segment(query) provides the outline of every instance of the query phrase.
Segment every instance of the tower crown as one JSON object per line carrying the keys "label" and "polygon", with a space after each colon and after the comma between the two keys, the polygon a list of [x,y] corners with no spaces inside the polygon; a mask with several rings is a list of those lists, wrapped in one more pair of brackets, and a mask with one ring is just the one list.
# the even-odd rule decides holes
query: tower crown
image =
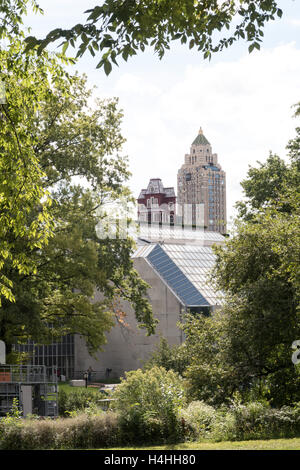
{"label": "tower crown", "polygon": [[197,136],[193,142],[192,145],[198,146],[199,145],[210,145],[209,141],[206,138],[203,133],[203,131],[201,127],[200,128]]}

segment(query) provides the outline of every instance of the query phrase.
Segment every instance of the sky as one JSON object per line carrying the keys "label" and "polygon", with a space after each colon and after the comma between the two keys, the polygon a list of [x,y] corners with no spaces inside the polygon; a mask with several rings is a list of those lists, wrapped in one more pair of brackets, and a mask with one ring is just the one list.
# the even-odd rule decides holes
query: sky
{"label": "sky", "polygon": [[[289,140],[295,136],[295,127],[300,125],[293,116],[293,106],[300,101],[300,0],[279,0],[277,5],[283,9],[283,18],[267,24],[261,50],[249,54],[246,42],[240,42],[223,52],[215,54],[210,62],[203,59],[201,53],[191,50],[186,46],[174,43],[161,61],[150,49],[116,66],[107,78],[102,69],[96,69],[97,59],[86,53],[73,68],[87,75],[89,86],[97,85],[96,95],[101,98],[118,97],[120,106],[124,114],[122,129],[126,142],[122,153],[129,156],[129,165],[132,176],[128,184],[136,198],[141,189],[147,187],[150,178],[161,178],[165,187],[174,186],[177,193],[177,171],[184,162],[184,155],[190,151],[190,146],[200,127],[211,144],[213,152],[218,154],[218,160],[227,175],[227,216],[229,225],[236,214],[235,203],[242,198],[241,181],[246,177],[249,166],[257,166],[258,161],[263,163],[272,152],[287,160],[286,147]],[[96,0],[39,0],[39,5],[44,11],[44,16],[29,14],[23,23],[32,28],[31,34],[42,38],[51,30],[58,27],[67,28],[83,21],[83,12],[97,4]]]}

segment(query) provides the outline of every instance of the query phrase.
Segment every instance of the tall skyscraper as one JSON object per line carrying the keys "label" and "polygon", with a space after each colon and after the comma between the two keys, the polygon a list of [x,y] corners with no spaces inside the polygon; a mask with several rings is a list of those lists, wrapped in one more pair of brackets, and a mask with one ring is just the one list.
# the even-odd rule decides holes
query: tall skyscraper
{"label": "tall skyscraper", "polygon": [[226,234],[226,175],[218,162],[217,154],[213,153],[211,145],[204,135],[201,127],[199,132],[192,144],[190,149],[190,153],[185,155],[185,162],[179,170],[177,180],[178,184],[177,197],[178,206],[182,211],[183,220],[185,225],[189,225],[196,226],[203,225],[205,230],[214,231]]}

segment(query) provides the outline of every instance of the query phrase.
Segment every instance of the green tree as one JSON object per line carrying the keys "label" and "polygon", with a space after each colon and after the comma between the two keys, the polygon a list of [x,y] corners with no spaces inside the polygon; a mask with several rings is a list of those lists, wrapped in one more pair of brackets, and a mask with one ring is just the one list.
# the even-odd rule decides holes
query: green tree
{"label": "green tree", "polygon": [[230,343],[230,337],[226,335],[226,331],[224,327],[224,314],[217,311],[213,316],[208,317],[200,314],[196,315],[186,315],[183,322],[180,326],[184,332],[185,336],[185,347],[188,363],[183,375],[186,380],[186,387],[189,400],[197,400],[204,401],[208,404],[216,405],[220,405],[228,402],[236,390],[235,369],[227,359],[228,343]]}
{"label": "green tree", "polygon": [[[0,306],[3,298],[15,301],[9,269],[3,269],[9,263],[21,273],[35,272],[36,268],[31,251],[46,244],[52,232],[52,223],[50,213],[51,198],[41,184],[41,180],[44,176],[34,151],[35,142],[31,130],[41,102],[50,99],[52,84],[70,80],[59,61],[55,57],[44,52],[37,58],[31,51],[24,57],[22,19],[29,5],[36,12],[42,12],[34,0],[3,0],[0,6],[0,117],[1,121],[0,138]],[[73,62],[64,58],[62,62]],[[38,206],[38,211],[31,211]]]}
{"label": "green tree", "polygon": [[155,442],[178,441],[182,436],[182,428],[180,420],[179,413],[186,403],[184,385],[183,381],[178,374],[171,370],[167,371],[162,367],[154,367],[145,371],[139,369],[135,371],[127,372],[125,377],[118,386],[112,396],[117,400],[113,403],[113,407],[119,413],[121,429],[124,435],[124,439],[129,443],[136,442],[144,443]]}
{"label": "green tree", "polygon": [[186,346],[191,358],[191,364],[186,370],[190,392],[194,397],[219,403],[231,397],[237,390],[246,398],[250,396],[265,397],[274,405],[283,405],[299,399],[300,374],[297,368],[292,361],[292,342],[300,338],[299,304],[300,292],[299,261],[300,255],[299,198],[299,157],[300,153],[299,140],[299,129],[296,129],[297,137],[288,143],[290,162],[286,163],[274,156],[269,157],[266,163],[255,169],[250,169],[243,186],[247,200],[246,209],[237,220],[232,237],[227,240],[224,246],[216,247],[216,265],[213,275],[217,288],[225,293],[224,307],[210,318],[193,319],[182,326],[187,336]]}
{"label": "green tree", "polygon": [[34,148],[37,143],[33,130],[41,102],[47,102],[52,96],[51,86],[58,82],[65,91],[69,78],[54,57],[45,52],[38,57],[32,53],[28,53],[25,61],[23,55],[24,49],[20,41],[11,39],[11,44],[9,48],[0,50],[0,83],[4,84],[5,88],[0,105],[1,126],[0,131],[0,303],[3,296],[13,302],[12,283],[9,269],[3,269],[8,263],[21,274],[32,272],[36,270],[32,255],[32,251],[43,246],[50,239],[52,228],[52,223],[49,211],[51,200],[47,191],[40,183],[44,176],[39,164]]}
{"label": "green tree", "polygon": [[[24,230],[39,220],[43,235],[47,219],[42,215],[42,196],[47,195],[51,202],[51,234],[46,243],[36,228],[33,240],[29,239],[28,231],[21,237],[11,230],[9,241],[10,252],[1,266],[2,277],[9,279],[13,298],[4,299],[0,311],[0,335],[9,345],[17,340],[22,342],[29,338],[41,342],[69,333],[80,333],[86,340],[90,352],[95,352],[105,341],[105,332],[111,328],[119,311],[115,298],[125,299],[133,305],[139,325],[145,328],[148,334],[153,333],[155,325],[149,302],[144,297],[147,286],[133,268],[131,257],[133,242],[130,238],[98,239],[95,228],[99,221],[98,208],[104,209],[111,202],[130,195],[125,183],[128,178],[127,159],[119,155],[124,139],[119,131],[122,115],[118,108],[116,99],[97,101],[89,107],[93,92],[86,87],[86,78],[77,75],[66,78],[62,69],[53,62],[53,70],[60,78],[50,84],[45,79],[44,86],[38,89],[39,107],[34,113],[30,107],[28,119],[24,108],[20,109],[22,90],[18,102],[9,100],[20,115],[18,124],[27,138],[26,143],[37,169],[36,186],[39,190],[37,200],[31,200],[27,212],[25,202],[20,216],[20,226]],[[19,66],[26,78],[24,83],[25,93],[34,98],[33,87],[38,88],[36,82],[32,83],[37,61],[43,62],[42,56],[32,62],[22,56],[22,47],[19,43]],[[11,210],[18,210],[13,205],[14,183],[9,172],[11,193],[6,194],[6,199],[11,206]],[[3,135],[3,161],[8,161],[7,137]],[[12,84],[7,80],[8,92],[16,94],[17,87],[12,73]],[[31,269],[22,269],[15,262],[19,259],[30,262]],[[29,169],[23,184],[32,184],[33,173]],[[102,293],[102,300],[96,302],[93,298],[96,288]],[[37,72],[39,82],[44,80],[43,69]],[[7,231],[2,238],[2,244],[8,243]],[[10,53],[17,54],[14,48]]]}
{"label": "green tree", "polygon": [[22,18],[27,12],[28,5],[30,6],[35,13],[42,13],[42,11],[37,4],[35,0],[2,0],[0,6],[0,39],[6,38],[10,38],[22,35],[21,26],[23,22]]}
{"label": "green tree", "polygon": [[[117,65],[117,59],[121,58],[125,61],[139,51],[144,51],[147,46],[152,46],[161,59],[173,40],[177,40],[184,44],[188,44],[189,49],[195,48],[203,53],[204,58],[210,58],[212,54],[230,46],[237,40],[244,39],[249,43],[249,53],[254,49],[260,49],[265,23],[278,17],[282,17],[282,11],[277,5],[277,1],[273,0],[258,1],[254,0],[228,0],[221,2],[217,0],[202,1],[188,0],[138,0],[106,0],[101,4],[86,12],[87,18],[83,24],[77,24],[70,29],[58,28],[52,31],[43,39],[39,40],[32,36],[27,38],[28,48],[38,47],[38,53],[50,43],[60,40],[62,45],[62,51],[66,52],[69,45],[76,47],[76,41],[79,40],[77,57],[82,56],[87,50],[94,56],[99,54],[100,60],[97,67],[104,67],[106,74],[110,73],[113,64]],[[234,17],[240,19],[234,28],[232,24]]]}
{"label": "green tree", "polygon": [[240,218],[247,220],[249,219],[262,210],[273,204],[273,201],[277,199],[283,190],[283,185],[287,184],[290,172],[288,164],[278,156],[271,153],[265,163],[257,162],[260,167],[250,167],[248,171],[248,178],[241,182],[245,198],[243,201],[239,201],[236,205],[238,209]]}
{"label": "green tree", "polygon": [[144,369],[147,370],[157,366],[158,367],[162,367],[167,370],[172,370],[176,372],[182,376],[187,367],[189,363],[189,355],[186,348],[186,342],[179,345],[169,345],[168,341],[163,336],[159,343],[149,359],[144,363]]}

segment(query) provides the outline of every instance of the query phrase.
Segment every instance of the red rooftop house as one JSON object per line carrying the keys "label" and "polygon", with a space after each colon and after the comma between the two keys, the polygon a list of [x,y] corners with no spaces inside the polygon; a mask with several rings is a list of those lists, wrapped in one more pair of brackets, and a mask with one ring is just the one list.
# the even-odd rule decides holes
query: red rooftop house
{"label": "red rooftop house", "polygon": [[149,183],[147,189],[142,189],[140,194],[137,200],[138,204],[138,222],[143,223],[162,225],[174,225],[176,218],[176,195],[173,187],[164,187],[160,178],[152,178]]}

